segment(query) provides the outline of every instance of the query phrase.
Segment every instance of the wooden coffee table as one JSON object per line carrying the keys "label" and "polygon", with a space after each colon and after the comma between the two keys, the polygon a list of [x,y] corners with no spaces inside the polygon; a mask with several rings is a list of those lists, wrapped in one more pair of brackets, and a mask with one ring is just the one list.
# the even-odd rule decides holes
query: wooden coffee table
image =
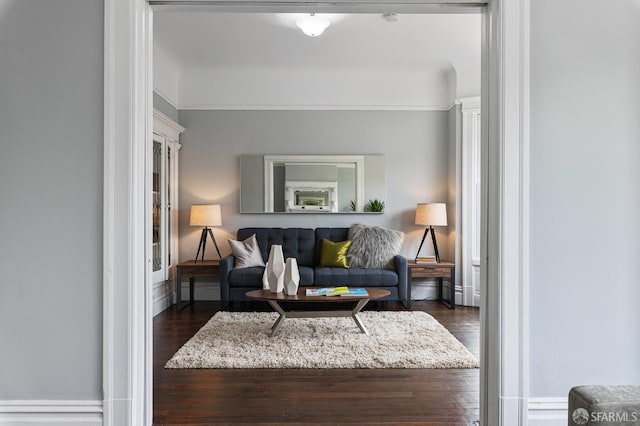
{"label": "wooden coffee table", "polygon": [[[279,330],[282,324],[286,318],[316,318],[339,317],[352,317],[355,322],[363,333],[368,335],[368,332],[358,315],[363,308],[370,300],[377,299],[390,295],[390,291],[376,288],[366,288],[368,295],[364,296],[306,296],[306,287],[299,287],[297,295],[289,296],[283,292],[279,293],[272,293],[268,290],[254,290],[246,292],[246,296],[251,299],[260,300],[268,302],[273,308],[280,315],[271,328],[271,336],[275,335]],[[356,306],[351,310],[329,310],[307,311],[285,311],[279,302],[305,302],[309,303],[346,302],[353,302],[357,301]]]}

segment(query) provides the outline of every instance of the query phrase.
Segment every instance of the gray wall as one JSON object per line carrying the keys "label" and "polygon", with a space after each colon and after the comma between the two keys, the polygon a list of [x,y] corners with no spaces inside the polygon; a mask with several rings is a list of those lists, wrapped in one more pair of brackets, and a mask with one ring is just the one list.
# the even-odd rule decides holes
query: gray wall
{"label": "gray wall", "polygon": [[[640,383],[640,343],[636,333],[640,323],[638,271],[640,202],[639,177],[640,141],[640,6],[632,0],[602,3],[594,0],[538,0],[532,2],[531,209],[531,396],[565,396],[570,386],[582,383]],[[0,126],[3,144],[0,159],[0,198],[2,202],[0,261],[3,282],[0,303],[0,343],[0,399],[101,399],[102,104],[103,4],[99,0],[13,1],[0,15]],[[446,179],[446,127],[440,113],[324,112],[228,112],[180,111],[181,121],[187,128],[181,159],[181,258],[194,256],[199,230],[187,227],[188,207],[193,201],[222,201],[224,226],[219,237],[231,236],[238,227],[258,224],[289,226],[348,225],[356,219],[402,229],[420,237],[421,231],[412,225],[415,202],[446,197],[446,186],[434,183]],[[238,215],[238,155],[242,153],[284,153],[378,153],[386,155],[388,212],[383,216],[345,215],[326,216]]]}
{"label": "gray wall", "polygon": [[532,2],[531,75],[531,336],[531,396],[566,396],[571,386],[582,384],[640,384],[640,310],[637,305],[640,298],[640,187],[640,2],[633,0],[606,2],[594,0],[537,0]]}
{"label": "gray wall", "polygon": [[21,0],[7,3],[0,14],[0,124],[2,143],[0,158],[0,199],[2,203],[0,226],[0,270],[2,274],[0,305],[0,399],[71,400],[101,400],[102,374],[102,291],[103,49],[103,2],[99,0],[61,0],[55,1]]}
{"label": "gray wall", "polygon": [[[234,238],[238,228],[250,226],[314,227],[323,226],[348,226],[357,221],[398,229],[407,233],[403,254],[414,257],[424,228],[414,226],[415,203],[427,200],[447,200],[447,112],[391,111],[207,111],[181,110],[179,114],[180,122],[186,129],[181,138],[180,165],[180,257],[184,261],[195,256],[200,230],[188,226],[188,214],[191,203],[218,202],[222,204],[223,226],[214,230],[223,255],[230,252],[226,239]],[[385,213],[381,215],[369,214],[239,214],[239,157],[243,154],[384,154],[386,180]]]}

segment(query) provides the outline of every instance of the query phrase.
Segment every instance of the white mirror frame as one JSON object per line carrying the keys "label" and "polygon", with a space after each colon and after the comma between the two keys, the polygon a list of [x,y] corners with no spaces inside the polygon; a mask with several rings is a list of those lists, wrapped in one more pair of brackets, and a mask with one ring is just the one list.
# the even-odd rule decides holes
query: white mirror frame
{"label": "white mirror frame", "polygon": [[[491,0],[487,2],[474,0],[422,1],[413,4],[390,0],[375,2],[338,0],[332,3],[289,0],[278,4],[257,0],[173,0],[176,5],[198,4],[222,11],[303,12],[311,7],[325,12],[382,13],[391,9],[398,13],[439,12],[476,12],[484,7],[483,74],[483,128],[482,132],[483,182],[482,207],[486,213],[482,228],[482,263],[481,335],[480,416],[483,425],[510,426],[527,425],[529,372],[528,349],[529,215],[529,0]],[[104,128],[103,383],[103,425],[116,426],[152,425],[152,322],[150,304],[150,258],[145,239],[149,225],[149,178],[144,174],[148,167],[152,112],[152,10],[147,0],[105,0]]]}

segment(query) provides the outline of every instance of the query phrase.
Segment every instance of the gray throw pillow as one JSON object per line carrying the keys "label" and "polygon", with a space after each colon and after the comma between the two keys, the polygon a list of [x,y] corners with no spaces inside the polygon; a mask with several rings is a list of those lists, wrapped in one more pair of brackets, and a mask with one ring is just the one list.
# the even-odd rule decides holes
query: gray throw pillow
{"label": "gray throw pillow", "polygon": [[228,240],[233,255],[235,259],[235,263],[234,268],[238,269],[243,268],[262,266],[265,266],[255,234],[252,235],[252,236],[243,241]]}
{"label": "gray throw pillow", "polygon": [[352,268],[358,267],[363,268],[394,268],[393,259],[400,252],[404,236],[403,232],[376,226],[370,226],[362,224],[353,224],[349,230],[348,237],[352,242],[347,254],[349,265]]}

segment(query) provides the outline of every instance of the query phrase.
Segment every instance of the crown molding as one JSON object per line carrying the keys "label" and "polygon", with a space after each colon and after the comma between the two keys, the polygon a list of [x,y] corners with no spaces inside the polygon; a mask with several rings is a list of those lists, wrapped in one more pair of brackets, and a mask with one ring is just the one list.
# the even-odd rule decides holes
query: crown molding
{"label": "crown molding", "polygon": [[160,111],[154,108],[153,112],[154,124],[154,131],[159,131],[166,136],[171,134],[176,135],[175,137],[183,132],[185,128],[168,116]]}
{"label": "crown molding", "polygon": [[235,104],[229,105],[201,104],[181,106],[178,110],[230,110],[234,111],[238,110],[280,110],[284,111],[297,110],[324,111],[448,111],[455,105],[452,104],[444,106],[440,105],[257,105],[253,104],[245,105],[239,105]]}

